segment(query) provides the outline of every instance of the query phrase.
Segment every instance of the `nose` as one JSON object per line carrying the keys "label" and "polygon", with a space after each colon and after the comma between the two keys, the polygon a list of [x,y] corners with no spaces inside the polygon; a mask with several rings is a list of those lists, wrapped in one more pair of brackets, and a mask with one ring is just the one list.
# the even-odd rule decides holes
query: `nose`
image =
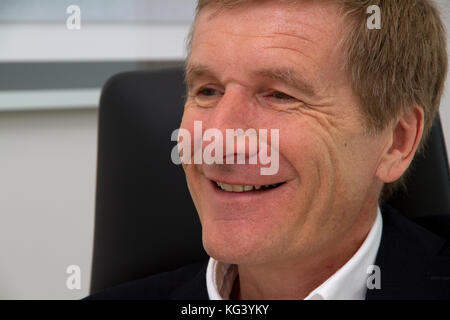
{"label": "nose", "polygon": [[212,128],[220,130],[224,135],[226,129],[243,129],[252,128],[252,115],[255,110],[251,96],[246,88],[236,85],[230,85],[225,92],[219,102],[212,111],[207,121],[206,128]]}
{"label": "nose", "polygon": [[[248,129],[255,129],[254,138],[257,139],[256,129],[254,119],[256,119],[255,114],[256,109],[251,97],[251,95],[245,87],[237,86],[238,85],[228,87],[218,104],[212,109],[205,125],[205,129],[214,129],[220,131],[224,139],[227,137],[227,129],[235,131],[239,129],[243,132],[249,133]],[[234,156],[235,153],[245,155],[246,158],[257,151],[253,151],[249,150],[249,144],[245,139],[241,140],[236,138],[234,147],[230,149],[225,140],[223,146],[223,155],[226,157]],[[203,141],[204,149],[209,142]]]}

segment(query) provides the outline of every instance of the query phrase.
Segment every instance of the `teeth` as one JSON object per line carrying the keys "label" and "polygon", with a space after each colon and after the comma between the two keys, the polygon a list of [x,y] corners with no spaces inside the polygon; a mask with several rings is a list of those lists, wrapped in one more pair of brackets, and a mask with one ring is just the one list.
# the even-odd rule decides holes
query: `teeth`
{"label": "teeth", "polygon": [[233,192],[233,186],[222,183],[218,183],[219,187],[224,190],[229,192]]}
{"label": "teeth", "polygon": [[247,192],[255,190],[259,190],[263,188],[277,187],[279,185],[277,184],[268,185],[260,186],[253,186],[245,185],[247,186],[239,185],[229,185],[224,183],[216,182],[217,186],[223,190],[229,192],[239,192],[237,193],[243,192]]}
{"label": "teeth", "polygon": [[234,185],[232,187],[232,191],[235,192],[243,192],[244,190],[244,186]]}

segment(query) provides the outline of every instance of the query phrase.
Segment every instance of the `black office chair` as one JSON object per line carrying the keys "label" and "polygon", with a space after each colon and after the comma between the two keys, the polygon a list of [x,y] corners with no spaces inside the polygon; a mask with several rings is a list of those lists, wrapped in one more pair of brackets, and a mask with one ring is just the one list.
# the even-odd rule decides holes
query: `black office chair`
{"label": "black office chair", "polygon": [[[202,247],[200,223],[188,192],[182,167],[172,164],[171,151],[175,144],[170,138],[173,130],[179,127],[183,111],[185,90],[183,82],[183,73],[181,69],[131,72],[117,75],[108,81],[103,90],[100,106],[99,122],[98,161],[94,247],[91,287],[91,293],[121,283],[160,272],[172,270],[183,265],[207,259]],[[414,169],[408,180],[408,193],[397,193],[389,202],[406,215],[416,218],[425,213],[450,213],[450,192],[448,163],[439,119],[437,119],[425,154],[416,158]],[[450,226],[444,226],[442,232],[450,231]]]}

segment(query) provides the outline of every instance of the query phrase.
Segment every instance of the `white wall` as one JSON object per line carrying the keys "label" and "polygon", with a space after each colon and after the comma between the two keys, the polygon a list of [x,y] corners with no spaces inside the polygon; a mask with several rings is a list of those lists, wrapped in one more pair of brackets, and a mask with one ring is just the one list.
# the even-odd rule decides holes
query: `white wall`
{"label": "white wall", "polygon": [[[0,299],[79,299],[88,295],[92,258],[95,196],[97,131],[97,108],[99,88],[12,91],[0,89]],[[121,23],[85,23],[80,31],[67,31],[63,19],[61,23],[16,23],[0,24],[0,63],[81,62],[127,62],[178,61],[183,59],[185,38],[189,28],[189,23]],[[69,290],[66,286],[68,265],[78,265],[81,269],[81,290]],[[51,76],[42,73],[42,77]]]}
{"label": "white wall", "polygon": [[[446,143],[448,152],[450,152],[450,71],[447,80],[446,87],[440,109],[441,118],[443,125],[444,134],[446,138]],[[446,22],[447,30],[447,39],[448,51],[450,54],[450,1],[446,0],[439,0],[438,3],[440,4],[441,14]]]}
{"label": "white wall", "polygon": [[[97,109],[83,110],[21,112],[0,112],[0,299],[78,299],[88,294],[91,263],[94,215],[95,177],[96,167]],[[80,266],[82,283],[81,290],[68,290],[66,286],[66,267],[74,264]]]}
{"label": "white wall", "polygon": [[0,38],[1,42],[0,62],[22,62],[89,61],[138,61],[179,60],[185,54],[185,37],[189,27],[189,23],[179,24],[124,24],[120,25],[111,23],[93,24],[83,24],[81,30],[67,30],[65,24],[42,23],[36,24],[23,24],[9,23],[0,25]]}

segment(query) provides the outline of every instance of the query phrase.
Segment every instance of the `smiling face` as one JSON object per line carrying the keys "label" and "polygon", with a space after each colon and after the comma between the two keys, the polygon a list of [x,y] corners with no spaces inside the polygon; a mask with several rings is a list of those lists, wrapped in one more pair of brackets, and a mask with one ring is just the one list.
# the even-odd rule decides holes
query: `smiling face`
{"label": "smiling face", "polygon": [[[385,135],[371,136],[365,134],[364,119],[347,77],[341,69],[343,59],[337,45],[342,36],[338,8],[330,2],[306,1],[294,5],[272,1],[257,4],[253,3],[230,9],[205,8],[198,17],[187,71],[188,95],[181,127],[190,131],[193,138],[194,121],[202,121],[204,130],[211,128],[219,129],[225,137],[225,129],[279,129],[279,172],[271,176],[261,176],[259,165],[184,165],[188,186],[201,220],[204,247],[210,255],[220,261],[239,264],[263,264],[307,258],[361,239],[368,230],[375,216],[378,196],[382,183],[374,177],[386,139]],[[242,186],[262,186],[276,184],[277,188],[248,188],[249,192],[228,192],[245,190]],[[216,185],[221,182],[226,191]]]}

